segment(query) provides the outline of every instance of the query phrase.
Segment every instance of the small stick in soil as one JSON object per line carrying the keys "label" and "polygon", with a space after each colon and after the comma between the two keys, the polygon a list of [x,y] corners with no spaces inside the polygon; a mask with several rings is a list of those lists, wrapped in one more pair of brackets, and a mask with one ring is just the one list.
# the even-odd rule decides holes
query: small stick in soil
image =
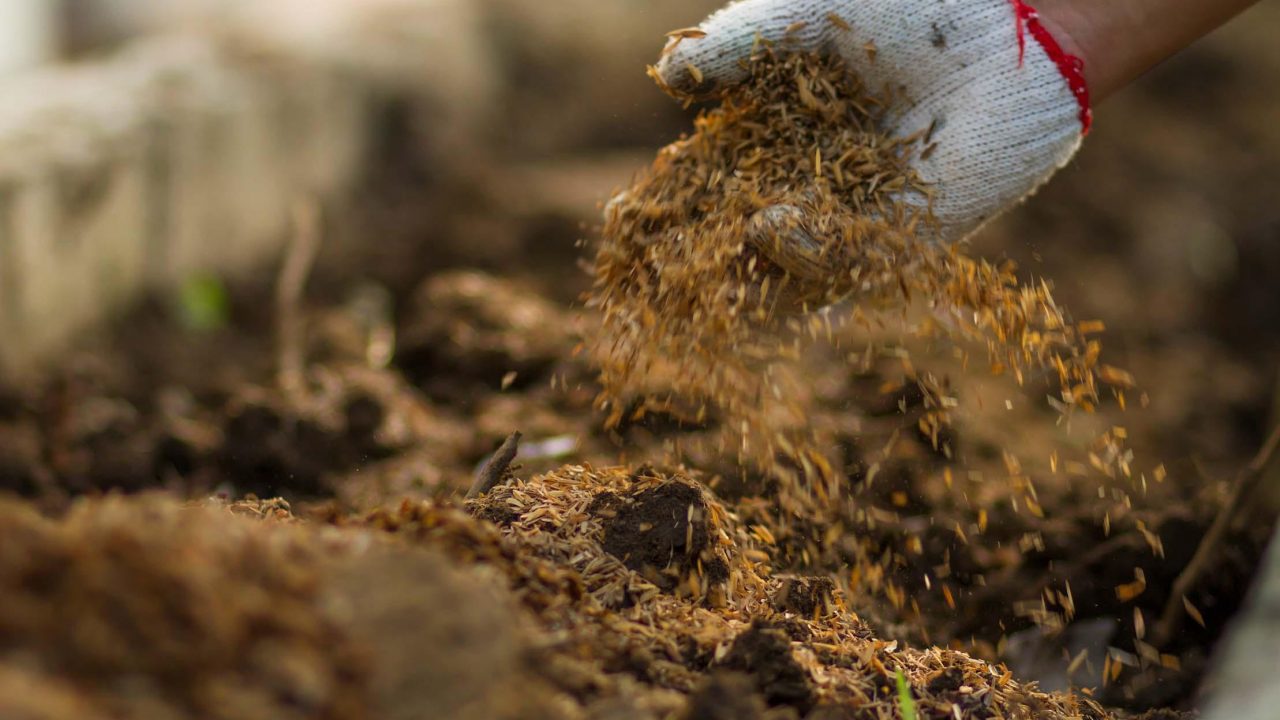
{"label": "small stick in soil", "polygon": [[475,498],[488,492],[501,483],[504,475],[510,467],[517,454],[522,433],[516,431],[511,434],[499,448],[479,470],[473,483],[466,495],[467,499]]}
{"label": "small stick in soil", "polygon": [[1165,645],[1180,628],[1185,614],[1184,601],[1216,556],[1218,548],[1232,522],[1255,493],[1280,449],[1280,426],[1277,426],[1254,458],[1235,478],[1230,496],[1201,541],[1192,559],[1175,580],[1162,615],[1153,635],[1153,643],[1157,648]]}
{"label": "small stick in soil", "polygon": [[299,200],[293,208],[294,229],[278,279],[276,291],[278,385],[286,400],[296,407],[300,407],[306,399],[305,376],[305,341],[301,310],[302,295],[320,247],[320,214],[318,204],[313,200]]}
{"label": "small stick in soil", "polygon": [[[1267,472],[1257,491],[1257,501],[1256,506],[1266,519],[1273,520],[1280,516],[1280,464],[1274,464]],[[1277,383],[1273,395],[1271,413],[1271,423],[1280,427],[1280,378],[1277,378]]]}

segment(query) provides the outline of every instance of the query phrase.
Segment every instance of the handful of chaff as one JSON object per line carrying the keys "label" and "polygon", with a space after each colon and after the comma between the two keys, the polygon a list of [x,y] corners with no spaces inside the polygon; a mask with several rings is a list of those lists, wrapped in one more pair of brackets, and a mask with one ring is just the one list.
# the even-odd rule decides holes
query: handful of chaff
{"label": "handful of chaff", "polygon": [[[1098,363],[1100,344],[1086,335],[1101,329],[1098,323],[1072,324],[1045,283],[1021,285],[1012,267],[966,257],[961,248],[931,242],[930,188],[912,171],[913,161],[932,150],[929,127],[907,137],[890,137],[879,130],[879,118],[893,109],[894,97],[869,89],[836,58],[781,53],[763,44],[751,59],[749,80],[722,93],[719,105],[698,115],[693,132],[662,150],[652,165],[608,205],[589,303],[603,319],[587,346],[601,369],[601,404],[611,426],[656,408],[691,414],[696,421],[717,418],[741,460],[775,476],[797,479],[807,489],[833,493],[832,475],[806,426],[810,393],[792,363],[810,341],[830,336],[832,323],[875,324],[916,311],[910,332],[984,342],[994,370],[1013,374],[1020,383],[1029,372],[1055,374],[1062,392],[1053,401],[1062,412],[1095,406],[1105,383],[1121,395],[1130,378]],[[934,377],[919,375],[928,410],[921,429],[936,435],[954,404]],[[1124,465],[1127,455],[1113,447],[1098,456]]]}

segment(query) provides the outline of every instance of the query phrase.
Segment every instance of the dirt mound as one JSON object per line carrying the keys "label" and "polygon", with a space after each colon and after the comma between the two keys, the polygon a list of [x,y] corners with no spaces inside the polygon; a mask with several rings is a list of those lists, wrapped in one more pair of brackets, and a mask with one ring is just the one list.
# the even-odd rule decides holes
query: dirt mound
{"label": "dirt mound", "polygon": [[648,489],[632,490],[623,496],[607,493],[598,494],[587,511],[601,520],[603,526],[602,549],[622,560],[628,569],[638,572],[667,591],[683,585],[721,587],[728,579],[728,563],[714,551],[717,539],[707,518],[710,509],[700,487],[682,483],[667,483]]}
{"label": "dirt mound", "polygon": [[718,664],[722,667],[746,673],[753,679],[756,688],[769,704],[793,707],[802,713],[807,713],[814,703],[814,689],[809,675],[793,653],[791,639],[785,631],[766,622],[758,621],[735,637],[724,659]]}
{"label": "dirt mound", "polygon": [[[15,718],[179,718],[413,718],[429,706],[451,718],[558,717],[550,691],[529,672],[528,634],[509,595],[493,583],[449,563],[438,552],[394,547],[367,534],[296,523],[282,501],[195,508],[157,497],[79,503],[64,518],[44,518],[22,505],[0,502],[0,588],[6,599],[0,611],[0,688],[23,688],[0,694],[0,717]],[[518,687],[495,693],[493,673]]]}
{"label": "dirt mound", "polygon": [[[842,594],[827,582],[774,575],[767,544],[758,539],[763,529],[746,525],[709,492],[680,473],[573,467],[501,486],[467,505],[474,515],[501,519],[501,530],[469,521],[446,508],[427,505],[401,508],[397,529],[430,544],[449,546],[466,537],[464,557],[494,557],[524,601],[548,626],[567,628],[572,640],[564,645],[588,648],[584,656],[597,659],[610,679],[601,679],[593,686],[608,689],[621,676],[658,690],[677,691],[688,717],[696,717],[725,677],[746,677],[765,703],[804,714],[839,707],[857,717],[888,717],[897,712],[896,673],[902,672],[921,708],[947,716],[956,707],[974,717],[1106,717],[1089,699],[1039,693],[1019,685],[1008,672],[956,652],[909,650],[874,638],[868,627],[846,607]],[[533,577],[583,589],[581,595],[530,588]],[[378,515],[375,526],[389,521]]]}
{"label": "dirt mound", "polygon": [[287,717],[358,718],[367,704],[365,663],[348,635],[321,607],[319,570],[322,548],[294,530],[235,520],[226,511],[186,509],[158,499],[77,504],[64,518],[47,520],[23,505],[0,504],[0,586],[6,599],[0,612],[0,655],[7,666],[32,669],[69,683],[79,696],[112,717],[282,718]]}

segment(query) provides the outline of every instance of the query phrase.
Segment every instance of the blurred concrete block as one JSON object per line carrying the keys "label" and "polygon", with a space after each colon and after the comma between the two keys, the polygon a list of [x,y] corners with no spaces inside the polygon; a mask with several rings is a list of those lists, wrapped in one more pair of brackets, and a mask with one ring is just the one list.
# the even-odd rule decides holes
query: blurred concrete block
{"label": "blurred concrete block", "polygon": [[89,64],[42,69],[0,82],[0,333],[0,372],[21,373],[67,344],[80,332],[111,316],[146,289],[178,287],[197,272],[245,272],[277,256],[288,234],[292,205],[302,197],[339,198],[359,179],[375,145],[379,112],[394,99],[421,109],[429,132],[462,156],[493,95],[481,14],[470,0],[279,0],[268,4],[243,0],[203,0],[172,6],[172,14],[201,27],[138,41],[105,60]]}
{"label": "blurred concrete block", "polygon": [[60,6],[61,43],[71,54],[102,53],[139,36],[163,33],[184,25],[194,24],[207,17],[223,0],[40,0],[47,4]]}
{"label": "blurred concrete block", "polygon": [[158,78],[152,90],[153,113],[161,144],[158,151],[164,174],[160,210],[167,222],[167,232],[156,240],[166,258],[159,272],[163,282],[181,283],[193,273],[241,269],[274,252],[284,232],[288,205],[294,197],[311,190],[322,193],[334,187],[307,188],[293,183],[288,169],[297,147],[277,131],[288,90],[255,73],[229,66],[225,57],[213,55],[180,66],[170,65],[171,71]]}
{"label": "blurred concrete block", "polygon": [[85,310],[78,280],[81,270],[69,247],[58,236],[61,223],[56,185],[50,173],[37,177],[31,177],[14,189],[10,227],[13,233],[11,257],[19,268],[15,293],[18,337],[24,348],[42,347],[60,339],[64,327],[74,325]]}
{"label": "blurred concrete block", "polygon": [[9,186],[6,259],[14,263],[16,271],[6,274],[7,296],[14,306],[8,326],[17,332],[23,350],[52,346],[66,339],[73,329],[96,318],[104,309],[115,308],[139,277],[142,182],[136,170],[106,158],[96,164],[52,165]]}
{"label": "blurred concrete block", "polygon": [[4,0],[0,5],[0,75],[33,66],[52,57],[56,44],[55,23],[57,6],[53,0]]}
{"label": "blurred concrete block", "polygon": [[1210,685],[1208,705],[1204,720],[1273,720],[1280,716],[1280,537],[1271,546],[1245,610],[1238,619],[1221,649]]}
{"label": "blurred concrete block", "polygon": [[[292,53],[316,58],[340,71],[328,74],[328,81],[346,85],[335,89],[344,94],[378,92],[410,101],[433,145],[455,158],[470,151],[496,120],[508,121],[493,110],[500,89],[498,59],[503,38],[495,38],[492,29],[494,19],[480,0],[276,0],[268,4],[251,0],[231,0],[226,17],[238,41],[251,48],[286,48]],[[361,106],[358,101],[340,105],[347,114]],[[329,120],[340,120],[341,116],[328,116]]]}

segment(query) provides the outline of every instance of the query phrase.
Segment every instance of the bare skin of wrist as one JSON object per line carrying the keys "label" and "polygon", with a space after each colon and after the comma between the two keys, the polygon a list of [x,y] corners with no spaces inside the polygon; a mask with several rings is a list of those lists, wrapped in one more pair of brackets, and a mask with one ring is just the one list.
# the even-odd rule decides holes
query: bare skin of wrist
{"label": "bare skin of wrist", "polygon": [[1066,50],[1084,60],[1086,80],[1094,103],[1100,101],[1126,86],[1149,69],[1211,31],[1257,2],[1251,0],[1032,0],[1031,4],[1038,10],[1043,24]]}

